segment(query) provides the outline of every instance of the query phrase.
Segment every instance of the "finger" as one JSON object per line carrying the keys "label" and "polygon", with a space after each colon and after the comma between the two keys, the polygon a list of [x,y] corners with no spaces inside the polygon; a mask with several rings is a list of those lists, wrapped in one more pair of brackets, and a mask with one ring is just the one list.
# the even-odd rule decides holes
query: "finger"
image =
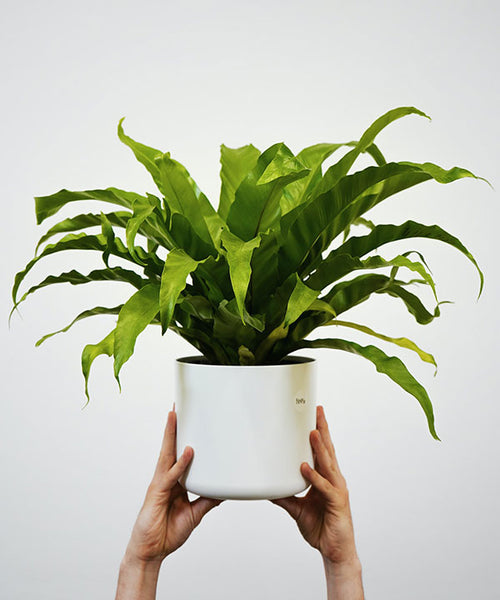
{"label": "finger", "polygon": [[301,472],[305,479],[320,493],[328,500],[333,500],[334,489],[331,483],[325,478],[317,471],[311,467],[308,463],[302,463],[301,468]]}
{"label": "finger", "polygon": [[333,461],[336,470],[340,471],[333,443],[326,418],[323,406],[319,405],[317,408],[317,427],[320,434],[323,442],[329,453]]}
{"label": "finger", "polygon": [[293,496],[290,497],[270,500],[274,504],[279,506],[286,510],[293,519],[297,520],[300,514],[301,510],[301,499]]}
{"label": "finger", "polygon": [[218,506],[224,501],[220,499],[214,499],[202,497],[199,497],[191,503],[191,507],[195,521],[197,526],[201,520],[209,511]]}
{"label": "finger", "polygon": [[318,430],[313,430],[310,435],[310,442],[316,459],[315,461],[314,468],[325,478],[334,485],[336,484],[335,477],[336,475],[332,459],[326,447],[323,442],[320,434]]}
{"label": "finger", "polygon": [[163,480],[163,485],[165,489],[171,489],[177,484],[178,480],[184,473],[188,467],[194,455],[194,449],[187,445],[180,457],[177,461],[165,474],[162,478]]}
{"label": "finger", "polygon": [[155,473],[155,476],[166,472],[173,466],[176,461],[176,413],[173,411],[169,411],[168,416],[159,457]]}

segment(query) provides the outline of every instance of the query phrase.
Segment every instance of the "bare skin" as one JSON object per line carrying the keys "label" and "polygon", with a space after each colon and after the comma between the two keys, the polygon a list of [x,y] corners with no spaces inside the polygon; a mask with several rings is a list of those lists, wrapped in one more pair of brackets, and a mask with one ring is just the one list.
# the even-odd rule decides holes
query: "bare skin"
{"label": "bare skin", "polygon": [[193,459],[193,448],[186,447],[182,455],[176,460],[176,413],[172,410],[169,414],[159,458],[152,481],[148,488],[144,502],[133,529],[130,540],[121,564],[116,600],[153,600],[156,595],[157,578],[162,561],[184,543],[206,513],[218,505],[222,501],[200,497],[190,503],[186,490],[177,482]]}
{"label": "bare skin", "polygon": [[323,407],[317,406],[317,429],[311,432],[310,439],[314,457],[314,469],[306,463],[301,464],[301,474],[312,485],[305,497],[291,497],[271,501],[285,509],[296,522],[303,537],[309,544],[320,552],[323,558],[327,578],[328,600],[362,600],[364,597],[361,579],[361,565],[356,551],[352,518],[346,481],[340,470],[331,438]]}
{"label": "bare skin", "polygon": [[[171,411],[168,418],[159,459],[143,505],[135,523],[121,566],[115,600],[155,600],[159,572],[162,561],[184,543],[206,513],[222,502],[202,497],[190,502],[186,491],[178,482],[194,455],[193,449],[187,446],[179,459],[176,458],[176,413]],[[361,566],[356,552],[349,498],[345,480],[340,471],[322,406],[317,408],[317,429],[311,432],[310,439],[314,457],[314,468],[306,463],[301,464],[302,475],[312,486],[304,498],[292,497],[271,501],[286,510],[296,522],[304,539],[321,553],[324,562],[327,584],[328,600],[364,600],[361,578]]]}

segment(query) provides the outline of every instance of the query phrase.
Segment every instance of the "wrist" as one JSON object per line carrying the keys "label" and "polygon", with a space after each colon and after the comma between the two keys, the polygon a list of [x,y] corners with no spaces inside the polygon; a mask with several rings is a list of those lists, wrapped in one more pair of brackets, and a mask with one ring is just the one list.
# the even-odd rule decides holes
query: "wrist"
{"label": "wrist", "polygon": [[362,569],[360,559],[356,554],[348,559],[337,561],[332,560],[325,556],[323,556],[324,567],[327,577],[331,577],[337,579],[348,579],[361,578]]}
{"label": "wrist", "polygon": [[115,600],[154,600],[156,596],[156,591],[161,561],[145,561],[139,559],[127,550],[121,562]]}
{"label": "wrist", "polygon": [[136,555],[131,549],[127,548],[121,562],[120,569],[123,570],[133,571],[138,573],[150,575],[158,575],[162,562],[160,559],[150,560],[145,560]]}
{"label": "wrist", "polygon": [[327,595],[328,600],[363,600],[364,596],[362,580],[361,564],[357,555],[353,555],[350,559],[340,562],[331,560],[323,556],[326,577]]}

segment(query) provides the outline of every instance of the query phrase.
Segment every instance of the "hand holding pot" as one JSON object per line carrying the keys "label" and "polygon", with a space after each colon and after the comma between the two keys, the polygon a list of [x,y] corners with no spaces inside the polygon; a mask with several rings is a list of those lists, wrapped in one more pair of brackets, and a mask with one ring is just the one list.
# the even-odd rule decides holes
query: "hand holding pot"
{"label": "hand holding pot", "polygon": [[193,449],[187,446],[179,459],[176,459],[176,412],[170,411],[168,418],[160,454],[154,475],[147,491],[145,500],[137,519],[121,566],[116,599],[121,600],[138,597],[138,593],[143,600],[155,597],[156,582],[160,566],[164,558],[183,544],[207,512],[218,505],[222,501],[200,497],[190,503],[186,490],[177,481],[185,471],[193,457]]}
{"label": "hand holding pot", "polygon": [[[290,497],[271,501],[286,510],[296,521],[302,535],[309,544],[320,551],[324,560],[330,598],[363,598],[361,579],[361,566],[355,546],[354,533],[347,486],[338,464],[323,408],[318,405],[317,412],[317,429],[311,432],[310,439],[315,461],[314,468],[306,463],[301,464],[301,473],[312,486],[305,497]],[[341,584],[348,586],[350,595],[339,595]]]}

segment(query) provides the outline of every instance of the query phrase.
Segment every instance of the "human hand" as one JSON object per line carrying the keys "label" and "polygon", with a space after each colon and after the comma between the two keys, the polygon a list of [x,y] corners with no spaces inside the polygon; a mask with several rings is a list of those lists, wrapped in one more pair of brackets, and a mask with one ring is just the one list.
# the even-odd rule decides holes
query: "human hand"
{"label": "human hand", "polygon": [[147,491],[144,503],[138,516],[126,552],[127,561],[145,564],[160,564],[167,555],[173,552],[183,544],[207,512],[222,502],[222,501],[200,497],[192,502],[189,501],[187,491],[177,482],[186,470],[194,455],[193,449],[189,446],[185,448],[181,456],[176,461],[176,413],[172,410],[168,415],[161,451],[154,475]]}
{"label": "human hand", "polygon": [[347,486],[338,464],[323,408],[323,406],[317,406],[317,429],[311,432],[310,439],[314,457],[314,469],[306,463],[301,464],[301,474],[312,486],[304,497],[290,497],[271,501],[284,508],[296,522],[303,537],[309,544],[320,551],[327,567],[332,568],[337,572],[359,570],[360,565],[355,546],[353,526]]}

